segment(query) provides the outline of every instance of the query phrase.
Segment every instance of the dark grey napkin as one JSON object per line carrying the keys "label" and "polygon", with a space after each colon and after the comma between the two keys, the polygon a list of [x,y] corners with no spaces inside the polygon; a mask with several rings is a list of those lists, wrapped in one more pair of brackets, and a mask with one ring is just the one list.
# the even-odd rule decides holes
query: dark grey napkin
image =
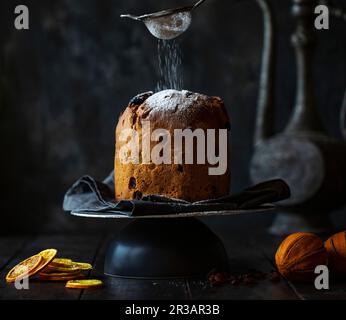
{"label": "dark grey napkin", "polygon": [[97,181],[87,175],[82,177],[74,183],[65,195],[63,205],[63,210],[78,213],[122,214],[130,216],[163,214],[175,214],[191,212],[216,211],[248,209],[255,209],[266,203],[271,203],[286,199],[290,196],[290,190],[288,186],[284,181],[279,179],[267,181],[248,188],[242,192],[223,197],[216,199],[205,200],[192,203],[182,200],[156,195],[151,195],[143,196],[141,200],[127,200],[115,201],[114,196],[113,172],[102,182]]}

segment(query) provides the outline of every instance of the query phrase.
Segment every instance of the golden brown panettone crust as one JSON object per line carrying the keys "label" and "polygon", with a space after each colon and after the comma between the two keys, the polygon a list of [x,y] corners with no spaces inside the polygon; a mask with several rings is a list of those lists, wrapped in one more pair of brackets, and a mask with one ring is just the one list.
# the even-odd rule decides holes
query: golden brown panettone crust
{"label": "golden brown panettone crust", "polygon": [[119,142],[119,135],[122,130],[130,128],[140,132],[141,126],[141,120],[150,120],[151,132],[159,128],[167,129],[173,138],[173,129],[195,129],[200,128],[204,130],[209,129],[230,129],[230,122],[223,101],[218,97],[211,97],[186,91],[178,92],[174,90],[167,90],[165,98],[170,100],[170,94],[184,94],[190,103],[186,103],[184,96],[184,106],[177,105],[163,110],[161,103],[155,103],[155,99],[147,99],[152,93],[145,93],[132,99],[124,112],[120,115],[115,134],[116,145],[115,164],[115,196],[117,200],[126,199],[139,199],[144,195],[157,194],[193,202],[201,200],[217,198],[228,194],[230,186],[230,175],[229,164],[224,175],[208,175],[209,164],[165,164],[157,165],[153,163],[147,164],[122,164],[119,158],[119,151],[124,142]]}

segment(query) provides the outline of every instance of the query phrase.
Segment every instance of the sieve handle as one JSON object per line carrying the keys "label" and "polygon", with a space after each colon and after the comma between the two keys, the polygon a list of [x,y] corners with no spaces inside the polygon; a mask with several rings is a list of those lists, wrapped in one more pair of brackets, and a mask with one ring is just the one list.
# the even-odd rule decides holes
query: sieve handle
{"label": "sieve handle", "polygon": [[198,2],[194,4],[191,10],[195,9],[196,8],[202,4],[202,3],[206,1],[207,0],[199,0]]}

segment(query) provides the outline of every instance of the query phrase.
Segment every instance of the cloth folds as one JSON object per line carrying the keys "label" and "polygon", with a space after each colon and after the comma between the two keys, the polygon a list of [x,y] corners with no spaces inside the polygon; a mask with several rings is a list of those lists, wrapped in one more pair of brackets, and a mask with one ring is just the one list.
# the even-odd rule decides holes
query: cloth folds
{"label": "cloth folds", "polygon": [[250,209],[255,209],[266,203],[272,203],[286,199],[290,196],[290,190],[287,184],[281,179],[269,180],[250,187],[239,193],[233,194],[216,199],[205,200],[192,203],[184,200],[165,197],[158,195],[149,195],[145,196],[140,200],[127,200],[115,201],[114,194],[113,171],[103,182],[98,181],[87,175],[83,176],[75,182],[65,195],[62,208],[66,211],[72,211],[76,213],[84,213],[117,214],[133,216],[176,214],[191,212],[196,212]]}

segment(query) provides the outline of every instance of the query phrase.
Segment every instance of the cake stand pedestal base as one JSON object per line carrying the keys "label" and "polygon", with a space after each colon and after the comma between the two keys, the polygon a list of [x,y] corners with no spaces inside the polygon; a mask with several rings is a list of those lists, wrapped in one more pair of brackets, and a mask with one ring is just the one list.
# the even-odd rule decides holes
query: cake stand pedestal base
{"label": "cake stand pedestal base", "polygon": [[228,260],[226,252],[220,239],[203,223],[195,218],[176,218],[158,219],[146,218],[144,219],[136,219],[128,225],[110,242],[106,253],[104,269],[104,274],[112,276],[134,278],[156,278],[206,276],[213,269],[224,271],[228,271]]}

